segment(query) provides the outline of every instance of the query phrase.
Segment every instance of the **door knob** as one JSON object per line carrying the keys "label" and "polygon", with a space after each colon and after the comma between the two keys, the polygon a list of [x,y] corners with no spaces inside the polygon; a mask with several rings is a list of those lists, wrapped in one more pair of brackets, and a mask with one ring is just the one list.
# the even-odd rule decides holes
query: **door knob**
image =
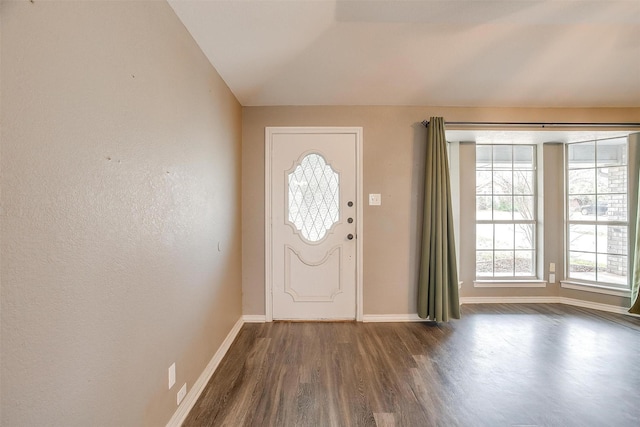
{"label": "door knob", "polygon": [[349,223],[353,223],[353,218],[348,218],[347,221]]}
{"label": "door knob", "polygon": [[352,240],[354,238],[353,234],[348,234],[347,237],[348,240]]}

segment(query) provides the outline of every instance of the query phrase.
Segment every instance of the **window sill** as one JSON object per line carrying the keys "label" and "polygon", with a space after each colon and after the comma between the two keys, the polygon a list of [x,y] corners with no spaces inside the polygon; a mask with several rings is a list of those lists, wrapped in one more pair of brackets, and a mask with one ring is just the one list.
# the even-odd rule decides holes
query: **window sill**
{"label": "window sill", "polygon": [[545,280],[534,279],[524,280],[497,280],[476,280],[473,282],[475,288],[542,288],[546,287],[547,283]]}
{"label": "window sill", "polygon": [[561,281],[561,287],[563,288],[591,292],[604,294],[625,297],[630,297],[632,293],[628,290],[600,285],[583,283],[570,281]]}

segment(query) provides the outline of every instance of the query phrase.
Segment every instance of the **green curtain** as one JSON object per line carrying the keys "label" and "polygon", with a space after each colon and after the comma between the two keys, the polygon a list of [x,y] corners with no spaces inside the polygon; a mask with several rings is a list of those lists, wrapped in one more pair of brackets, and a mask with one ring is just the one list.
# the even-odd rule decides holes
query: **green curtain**
{"label": "green curtain", "polygon": [[630,180],[628,184],[629,188],[628,200],[629,206],[629,250],[631,290],[631,306],[629,313],[640,314],[640,236],[637,235],[640,230],[640,133],[633,133],[628,136],[628,163]]}
{"label": "green curtain", "polygon": [[422,243],[418,289],[418,313],[421,318],[426,318],[438,322],[460,317],[457,270],[454,235],[454,227],[447,153],[447,144],[445,136],[444,119],[440,117],[432,117],[427,126],[427,136]]}
{"label": "green curtain", "polygon": [[630,236],[632,240],[631,244],[633,245],[632,254],[633,257],[631,265],[632,270],[631,281],[631,287],[632,295],[631,299],[632,303],[629,313],[640,314],[640,300],[639,296],[640,290],[640,233],[638,232],[640,229],[640,176],[638,176],[637,186],[638,190],[638,197],[635,201],[635,231],[633,226],[629,228],[631,232]]}

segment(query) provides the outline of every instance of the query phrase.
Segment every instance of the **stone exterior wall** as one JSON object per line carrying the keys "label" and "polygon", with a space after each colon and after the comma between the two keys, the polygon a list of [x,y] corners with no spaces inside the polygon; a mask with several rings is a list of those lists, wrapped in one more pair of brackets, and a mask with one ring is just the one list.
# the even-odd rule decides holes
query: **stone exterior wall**
{"label": "stone exterior wall", "polygon": [[[608,190],[612,193],[624,193],[622,194],[614,194],[603,197],[602,201],[607,203],[608,208],[606,214],[608,220],[613,221],[627,221],[627,167],[612,167],[607,169],[608,175]],[[607,261],[606,272],[612,274],[624,276],[627,274],[627,270],[628,264],[626,256],[617,256],[612,254],[627,254],[627,227],[609,226],[607,232]],[[599,199],[598,203],[602,203]]]}

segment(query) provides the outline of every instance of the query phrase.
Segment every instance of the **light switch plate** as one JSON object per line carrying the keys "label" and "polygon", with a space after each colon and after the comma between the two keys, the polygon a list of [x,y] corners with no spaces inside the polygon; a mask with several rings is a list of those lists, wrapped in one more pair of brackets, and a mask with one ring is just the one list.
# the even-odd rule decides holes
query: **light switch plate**
{"label": "light switch plate", "polygon": [[550,273],[554,273],[555,272],[556,264],[554,263],[550,263],[549,270]]}
{"label": "light switch plate", "polygon": [[380,205],[381,205],[381,194],[369,194],[369,205],[373,206]]}
{"label": "light switch plate", "polygon": [[549,276],[549,283],[551,283],[552,284],[556,282],[556,277],[555,273],[550,273]]}

